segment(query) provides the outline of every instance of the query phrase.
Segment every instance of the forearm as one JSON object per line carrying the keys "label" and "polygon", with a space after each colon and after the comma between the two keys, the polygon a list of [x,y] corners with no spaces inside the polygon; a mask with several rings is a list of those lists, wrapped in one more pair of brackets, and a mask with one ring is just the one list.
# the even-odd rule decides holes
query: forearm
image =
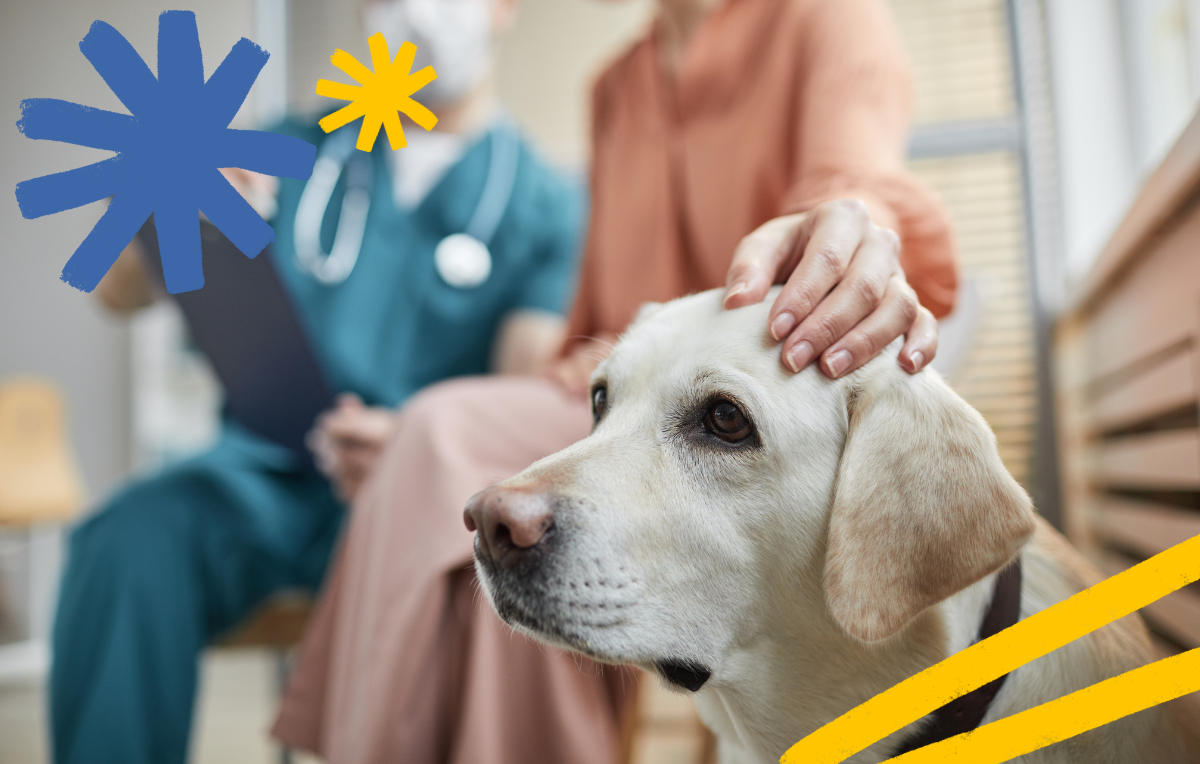
{"label": "forearm", "polygon": [[542,373],[555,358],[562,344],[565,333],[565,320],[559,316],[546,311],[513,311],[503,320],[493,347],[491,366],[493,373],[523,376],[533,376]]}
{"label": "forearm", "polygon": [[135,236],[126,247],[110,269],[96,287],[96,295],[105,307],[116,313],[126,314],[148,306],[154,302],[155,294],[143,264],[143,252]]}

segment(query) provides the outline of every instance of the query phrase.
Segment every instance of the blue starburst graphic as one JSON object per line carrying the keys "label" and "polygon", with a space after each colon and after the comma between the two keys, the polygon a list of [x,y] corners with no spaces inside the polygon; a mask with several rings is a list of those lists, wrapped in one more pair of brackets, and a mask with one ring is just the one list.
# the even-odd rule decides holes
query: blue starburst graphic
{"label": "blue starburst graphic", "polygon": [[168,11],[159,16],[157,79],[127,40],[112,26],[96,20],[80,44],[81,51],[131,114],[121,114],[54,99],[23,100],[18,127],[28,138],[50,140],[118,152],[114,157],[77,169],[19,182],[15,193],[23,216],[31,219],[114,197],[106,212],[65,265],[61,280],[85,292],[92,291],[148,217],[154,215],[166,287],[171,294],[199,289],[204,285],[198,210],[204,213],[245,256],[254,257],[276,237],[274,231],[217,170],[233,167],[279,176],[309,178],[315,161],[315,147],[299,139],[260,131],[228,129],[269,54],[246,38],[239,40],[206,83],[194,12]]}

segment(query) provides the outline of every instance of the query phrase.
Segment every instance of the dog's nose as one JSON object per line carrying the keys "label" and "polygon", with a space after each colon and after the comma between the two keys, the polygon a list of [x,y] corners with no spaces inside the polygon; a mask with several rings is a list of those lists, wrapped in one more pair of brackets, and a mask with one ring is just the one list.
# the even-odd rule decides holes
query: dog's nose
{"label": "dog's nose", "polygon": [[536,546],[554,526],[553,499],[549,494],[493,486],[475,495],[469,502],[464,512],[464,521],[468,530],[479,532],[482,550],[497,562],[509,555],[516,557],[523,551]]}

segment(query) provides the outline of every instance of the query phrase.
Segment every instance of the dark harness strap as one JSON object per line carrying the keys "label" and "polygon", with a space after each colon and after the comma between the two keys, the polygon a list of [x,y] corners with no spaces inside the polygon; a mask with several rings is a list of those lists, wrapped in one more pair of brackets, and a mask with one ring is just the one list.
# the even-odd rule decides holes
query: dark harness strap
{"label": "dark harness strap", "polygon": [[[902,744],[894,757],[978,728],[990,705],[1007,678],[1006,674],[956,699],[934,711],[926,727],[913,737]],[[1022,575],[1019,556],[1001,571],[997,578],[990,606],[983,619],[976,642],[981,641],[1017,623],[1020,617],[1020,603]]]}

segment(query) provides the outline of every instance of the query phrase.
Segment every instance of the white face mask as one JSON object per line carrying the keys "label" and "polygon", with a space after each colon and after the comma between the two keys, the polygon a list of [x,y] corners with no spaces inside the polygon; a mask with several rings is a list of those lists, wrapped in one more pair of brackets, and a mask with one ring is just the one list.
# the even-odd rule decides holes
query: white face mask
{"label": "white face mask", "polygon": [[452,103],[468,95],[488,74],[492,61],[492,0],[384,0],[369,4],[364,15],[368,35],[383,32],[393,58],[404,41],[412,42],[417,48],[413,72],[432,64],[438,77],[415,94],[415,99],[430,106]]}

